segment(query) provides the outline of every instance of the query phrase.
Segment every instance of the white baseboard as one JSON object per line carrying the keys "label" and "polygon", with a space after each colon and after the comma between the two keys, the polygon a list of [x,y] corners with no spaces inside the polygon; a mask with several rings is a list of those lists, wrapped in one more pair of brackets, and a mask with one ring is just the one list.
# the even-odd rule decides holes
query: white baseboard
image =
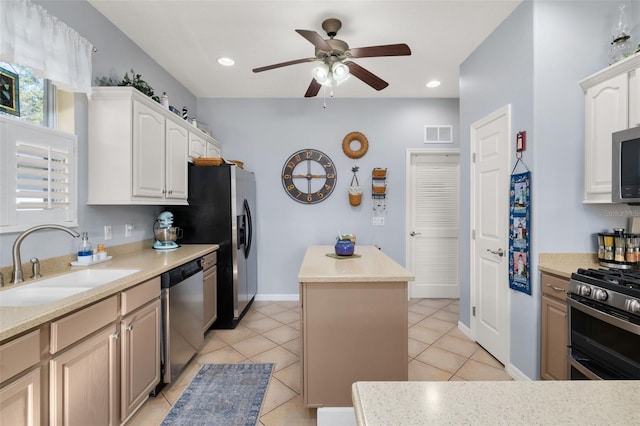
{"label": "white baseboard", "polygon": [[519,381],[532,381],[532,379],[530,378],[521,371],[516,367],[512,364],[510,363],[506,366],[505,370],[514,380]]}
{"label": "white baseboard", "polygon": [[256,294],[254,301],[258,301],[299,301],[299,294]]}
{"label": "white baseboard", "polygon": [[458,325],[458,329],[467,337],[471,340],[475,341],[474,337],[473,339],[472,337],[470,328],[469,328],[461,322],[459,320]]}

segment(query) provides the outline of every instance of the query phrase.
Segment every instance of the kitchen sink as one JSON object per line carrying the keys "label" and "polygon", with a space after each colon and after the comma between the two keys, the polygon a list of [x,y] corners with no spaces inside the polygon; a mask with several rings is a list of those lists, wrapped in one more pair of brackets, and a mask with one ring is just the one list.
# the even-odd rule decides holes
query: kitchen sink
{"label": "kitchen sink", "polygon": [[32,306],[54,302],[91,289],[117,280],[139,271],[139,269],[85,269],[87,270],[76,271],[36,281],[30,284],[8,289],[0,292],[0,306]]}

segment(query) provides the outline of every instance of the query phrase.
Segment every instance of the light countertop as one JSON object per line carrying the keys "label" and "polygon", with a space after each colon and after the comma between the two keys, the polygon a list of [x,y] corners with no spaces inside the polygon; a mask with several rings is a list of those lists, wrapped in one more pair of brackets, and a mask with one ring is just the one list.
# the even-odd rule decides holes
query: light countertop
{"label": "light countertop", "polygon": [[349,257],[337,259],[327,256],[326,254],[335,252],[334,246],[326,245],[308,247],[298,274],[299,283],[310,282],[403,282],[415,280],[415,276],[376,247],[355,245],[354,254],[361,257]]}
{"label": "light countertop", "polygon": [[395,425],[512,425],[540,425],[544,424],[563,425],[640,425],[640,381],[516,381],[482,382],[455,381],[451,382],[357,382],[352,385],[352,397],[358,426]]}
{"label": "light countertop", "polygon": [[[16,307],[0,307],[0,342],[59,317],[136,285],[192,260],[198,258],[219,248],[217,244],[194,244],[184,245],[173,251],[154,250],[150,246],[126,253],[118,254],[114,253],[112,260],[87,267],[93,269],[141,269],[137,272],[112,282],[55,302],[40,305]],[[84,269],[84,267],[68,268],[57,273],[61,273]],[[38,280],[27,280],[19,286],[28,285]],[[4,290],[16,287],[10,284],[6,284]],[[42,279],[50,278],[56,274],[42,276]]]}
{"label": "light countertop", "polygon": [[565,278],[570,278],[572,272],[576,272],[578,268],[592,268],[596,269],[601,268],[598,262],[597,255],[594,253],[540,253],[538,261],[538,269],[541,271]]}

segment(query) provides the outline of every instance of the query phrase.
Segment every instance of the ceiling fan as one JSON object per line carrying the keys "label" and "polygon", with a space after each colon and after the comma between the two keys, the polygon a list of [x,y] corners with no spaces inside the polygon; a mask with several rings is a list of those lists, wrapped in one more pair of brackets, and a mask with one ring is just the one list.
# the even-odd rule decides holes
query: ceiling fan
{"label": "ceiling fan", "polygon": [[341,20],[334,18],[323,20],[322,26],[329,38],[325,39],[315,31],[296,29],[295,31],[315,46],[315,56],[270,65],[253,69],[253,73],[257,73],[286,66],[309,62],[319,61],[323,63],[314,70],[314,76],[304,96],[313,97],[317,95],[322,85],[332,80],[338,82],[342,81],[350,74],[379,91],[387,87],[388,83],[366,69],[351,61],[352,58],[357,58],[391,56],[402,56],[411,55],[411,50],[407,44],[395,44],[355,48],[350,48],[345,41],[334,38],[342,25]]}

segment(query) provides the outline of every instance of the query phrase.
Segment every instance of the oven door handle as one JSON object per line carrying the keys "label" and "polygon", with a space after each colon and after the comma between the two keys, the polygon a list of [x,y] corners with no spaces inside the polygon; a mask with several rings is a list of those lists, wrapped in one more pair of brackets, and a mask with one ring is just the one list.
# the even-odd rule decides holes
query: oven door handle
{"label": "oven door handle", "polygon": [[568,357],[569,365],[577,370],[585,376],[591,380],[603,380],[603,378],[602,378],[584,366],[577,360],[570,356]]}
{"label": "oven door handle", "polygon": [[568,305],[589,315],[607,323],[616,327],[640,336],[640,326],[636,325],[595,309],[581,303],[570,298],[566,298]]}

